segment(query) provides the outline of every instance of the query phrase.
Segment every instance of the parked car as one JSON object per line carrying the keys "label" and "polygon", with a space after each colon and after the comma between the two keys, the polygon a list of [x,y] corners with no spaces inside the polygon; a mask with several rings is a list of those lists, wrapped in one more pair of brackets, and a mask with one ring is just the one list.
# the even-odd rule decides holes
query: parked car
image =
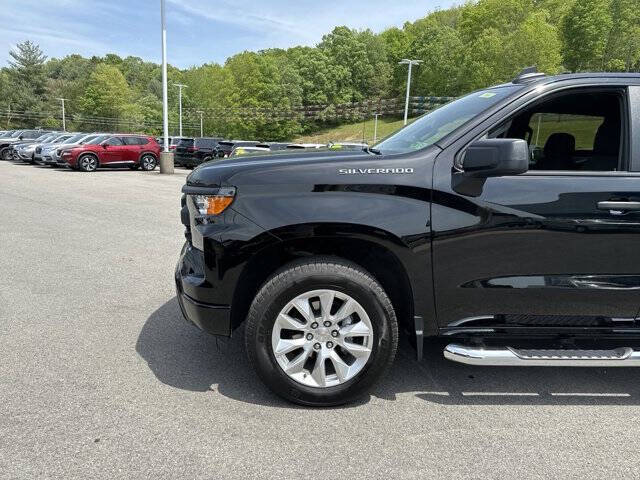
{"label": "parked car", "polygon": [[[257,170],[254,160],[213,163],[191,172],[183,189],[182,218],[187,237],[175,273],[177,295],[184,317],[211,334],[228,336],[246,320],[245,339],[249,360],[264,383],[284,398],[305,405],[337,405],[354,399],[370,390],[394,359],[400,331],[407,332],[421,359],[424,335],[445,339],[444,357],[455,362],[486,366],[640,366],[640,254],[640,74],[564,74],[551,77],[528,70],[510,83],[471,93],[434,110],[369,149],[326,151],[274,156]],[[541,146],[537,159],[530,152]]]}
{"label": "parked car", "polygon": [[273,152],[268,146],[235,146],[228,157],[242,156],[246,155],[257,154],[265,154]]}
{"label": "parked car", "polygon": [[[175,151],[180,142],[184,137],[170,137],[168,138],[169,142],[169,150],[171,151]],[[164,144],[164,140],[163,137],[158,137],[157,136],[156,141],[163,149]]]}
{"label": "parked car", "polygon": [[37,129],[33,130],[17,130],[10,133],[9,136],[0,139],[0,160],[11,160],[13,157],[12,145],[21,142],[27,143],[41,136],[47,132],[41,129]]}
{"label": "parked car", "polygon": [[234,147],[241,147],[239,146],[248,147],[252,147],[262,143],[257,141],[231,140],[224,140],[218,142],[217,149],[217,156],[223,158],[229,157]]}
{"label": "parked car", "polygon": [[61,158],[70,168],[87,172],[92,172],[100,168],[121,168],[126,167],[148,171],[154,170],[157,164],[162,149],[153,137],[141,135],[121,134],[113,135],[101,135],[86,143],[61,152]]}
{"label": "parked car", "polygon": [[77,134],[71,133],[61,133],[53,140],[43,144],[43,143],[36,144],[32,163],[37,164],[41,164],[44,162],[44,158],[42,154],[42,149],[46,146],[56,145],[60,145],[67,141],[71,138]]}
{"label": "parked car", "polygon": [[219,138],[205,137],[200,137],[196,138],[183,138],[177,146],[174,160],[176,164],[188,168],[192,168],[204,162],[214,159],[216,156],[218,142],[222,139]]}
{"label": "parked car", "polygon": [[42,135],[36,139],[31,141],[16,143],[11,146],[11,155],[14,160],[20,160],[24,162],[35,164],[35,154],[36,148],[40,145],[52,142],[63,134],[55,132],[51,132]]}
{"label": "parked car", "polygon": [[309,143],[299,143],[297,144],[289,144],[286,148],[291,150],[300,149],[314,149],[327,148],[327,144]]}
{"label": "parked car", "polygon": [[285,150],[290,144],[291,143],[277,142],[265,142],[254,145],[259,148],[265,148],[271,151],[278,151]]}
{"label": "parked car", "polygon": [[62,141],[56,141],[46,145],[42,145],[40,152],[36,151],[36,155],[40,156],[42,164],[54,167],[60,166],[57,160],[60,160],[60,156],[57,152],[62,152],[62,150],[72,148],[76,146],[81,145],[95,138],[100,134],[96,133],[92,134],[86,133],[76,133],[69,138]]}
{"label": "parked car", "polygon": [[329,142],[326,147],[332,150],[361,150],[364,148],[368,148],[368,144],[364,143],[354,142]]}

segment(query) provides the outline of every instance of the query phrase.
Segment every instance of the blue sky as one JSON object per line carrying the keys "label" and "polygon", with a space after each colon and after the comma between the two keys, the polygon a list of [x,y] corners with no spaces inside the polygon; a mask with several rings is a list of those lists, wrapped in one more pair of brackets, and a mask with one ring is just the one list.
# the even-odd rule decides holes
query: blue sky
{"label": "blue sky", "polygon": [[[226,58],[238,52],[273,47],[288,47],[296,45],[314,45],[336,25],[346,25],[357,29],[370,28],[377,32],[391,26],[401,26],[405,21],[420,18],[437,8],[446,8],[455,2],[451,0],[396,1],[390,0],[200,0],[166,0],[168,17],[168,62],[182,68],[209,62],[224,62]],[[39,44],[48,56],[58,58],[71,53],[78,53],[87,56],[115,53],[122,56],[132,55],[159,62],[160,58],[160,0],[0,0],[3,26],[0,30],[0,64],[5,65],[9,51],[16,43],[29,39]]]}

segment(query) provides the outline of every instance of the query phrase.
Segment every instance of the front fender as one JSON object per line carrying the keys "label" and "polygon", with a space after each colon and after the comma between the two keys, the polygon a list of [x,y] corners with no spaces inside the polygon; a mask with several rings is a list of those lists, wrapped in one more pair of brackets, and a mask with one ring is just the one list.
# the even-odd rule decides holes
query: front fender
{"label": "front fender", "polygon": [[427,319],[435,319],[431,261],[430,190],[414,186],[361,184],[363,185],[294,185],[288,186],[280,185],[277,192],[268,193],[261,187],[248,191],[238,188],[238,197],[233,207],[236,211],[285,244],[304,245],[305,241],[326,239],[369,242],[388,250],[398,259],[407,275],[413,299],[413,311]]}

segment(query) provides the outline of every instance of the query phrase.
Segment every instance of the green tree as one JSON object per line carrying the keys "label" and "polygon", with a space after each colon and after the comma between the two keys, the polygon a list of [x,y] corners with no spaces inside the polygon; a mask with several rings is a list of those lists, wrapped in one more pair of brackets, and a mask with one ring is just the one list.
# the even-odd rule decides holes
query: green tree
{"label": "green tree", "polygon": [[640,6],[637,0],[611,0],[611,8],[612,26],[608,36],[603,60],[604,68],[608,70],[617,71],[631,71],[640,59]]}
{"label": "green tree", "polygon": [[350,97],[351,101],[359,101],[365,99],[379,97],[387,92],[391,77],[391,68],[387,60],[384,42],[369,30],[360,32],[343,26],[335,28],[330,34],[324,36],[318,47],[329,59],[329,63],[350,73],[344,84],[339,85],[339,96],[343,98]]}
{"label": "green tree", "polygon": [[[464,80],[461,76],[460,66],[463,60],[464,47],[459,34],[453,27],[443,24],[431,17],[416,22],[409,28],[411,39],[408,55],[413,59],[419,59],[424,62],[417,68],[414,85],[412,90],[422,95],[450,96],[461,94],[464,90]],[[402,65],[402,70],[404,74],[403,84],[406,84],[406,65]]]}
{"label": "green tree", "polygon": [[562,33],[564,44],[564,57],[565,65],[572,71],[600,70],[603,68],[605,50],[609,33],[612,26],[612,20],[610,10],[610,0],[576,0],[564,19],[562,26]]}
{"label": "green tree", "polygon": [[128,85],[124,76],[117,67],[106,64],[99,64],[91,74],[89,78],[86,90],[81,100],[82,110],[86,116],[94,116],[116,118],[120,118],[123,114],[130,100],[130,90]]}
{"label": "green tree", "polygon": [[46,81],[44,64],[47,58],[38,45],[28,40],[18,45],[8,53],[11,58],[8,62],[11,68],[11,73],[19,84],[28,88],[30,93],[40,96],[44,95]]}
{"label": "green tree", "polygon": [[[36,112],[44,110],[46,87],[45,62],[46,58],[39,46],[29,41],[17,44],[9,53],[10,58],[8,62],[9,66],[7,70],[9,95],[5,100],[13,111],[24,112]],[[40,123],[36,118],[23,121],[24,126],[34,127]]]}

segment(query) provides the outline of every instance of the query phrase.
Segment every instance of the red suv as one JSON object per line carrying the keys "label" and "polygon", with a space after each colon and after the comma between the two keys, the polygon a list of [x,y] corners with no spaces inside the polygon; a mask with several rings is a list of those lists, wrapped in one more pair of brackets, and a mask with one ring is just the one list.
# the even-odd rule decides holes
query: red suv
{"label": "red suv", "polygon": [[119,168],[128,167],[135,170],[139,168],[146,171],[155,170],[160,155],[161,147],[152,136],[110,134],[99,136],[87,143],[62,152],[61,158],[73,169],[88,172],[95,171],[98,167],[113,168]]}

